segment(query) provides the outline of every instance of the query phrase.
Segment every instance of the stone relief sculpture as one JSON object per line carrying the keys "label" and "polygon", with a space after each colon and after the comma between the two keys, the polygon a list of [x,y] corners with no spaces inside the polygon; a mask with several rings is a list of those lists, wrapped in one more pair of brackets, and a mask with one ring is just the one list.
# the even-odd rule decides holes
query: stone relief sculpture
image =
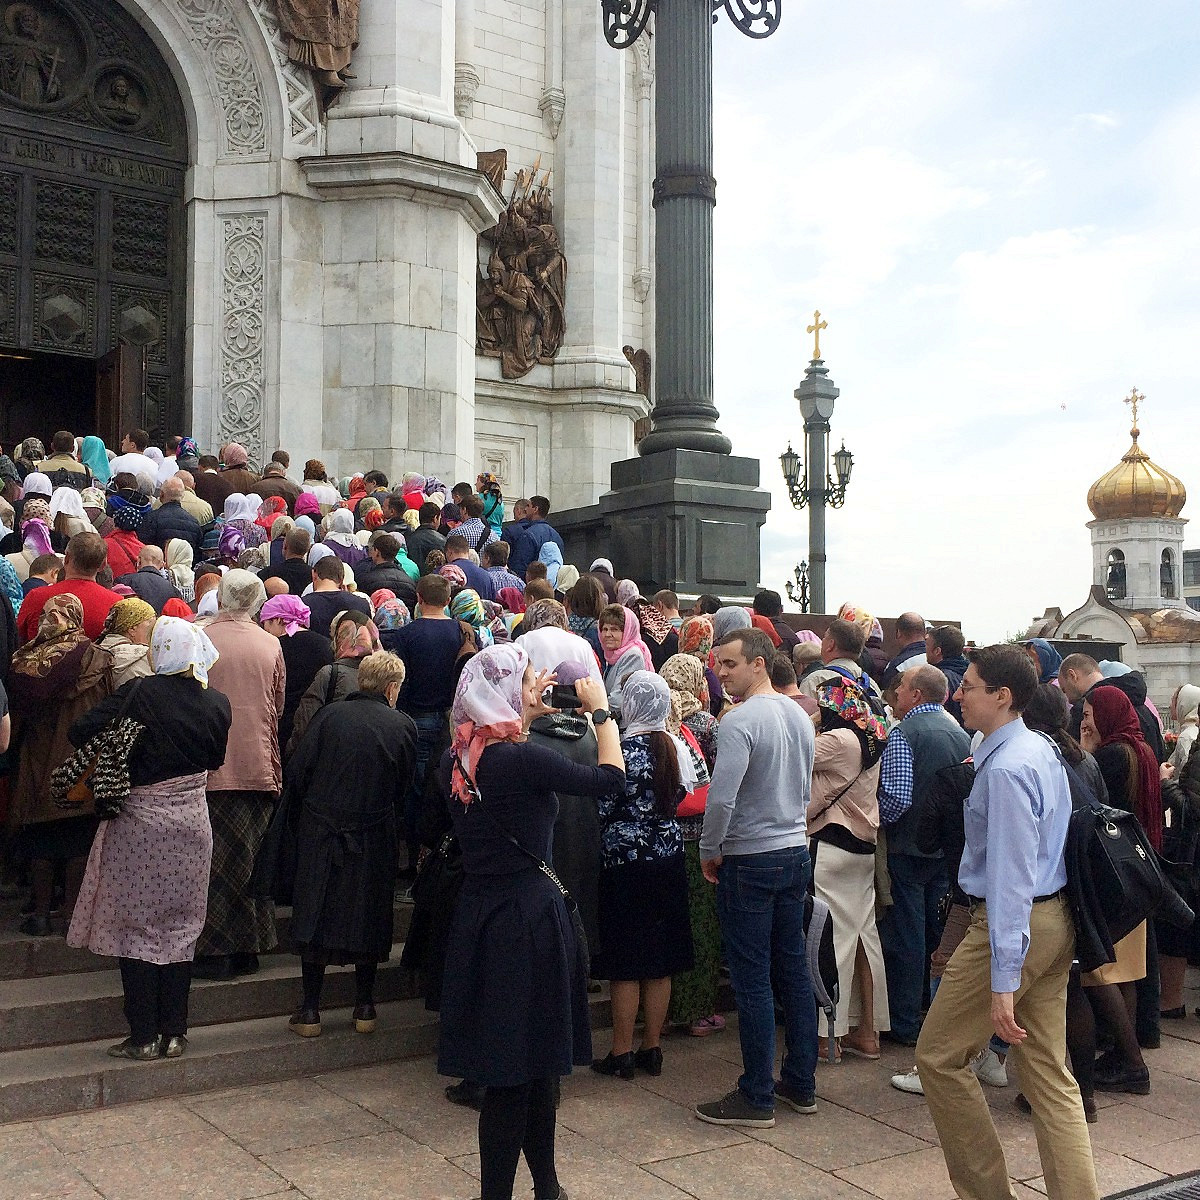
{"label": "stone relief sculpture", "polygon": [[[477,283],[477,353],[500,358],[502,376],[507,379],[523,378],[536,364],[552,362],[565,337],[565,289],[567,264],[553,220],[553,208],[548,169],[538,182],[540,159],[531,170],[519,169],[508,204],[496,225],[481,235],[489,248],[486,272],[481,270]],[[497,182],[496,168],[501,151],[480,155],[480,169],[486,171],[494,183],[503,183],[502,172]]]}
{"label": "stone relief sculpture", "polygon": [[292,61],[311,70],[321,91],[322,108],[327,109],[354,76],[349,71],[352,54],[358,43],[358,24],[359,0],[277,0],[280,24],[288,42],[288,55]]}
{"label": "stone relief sculpture", "polygon": [[634,371],[635,377],[635,391],[651,401],[651,379],[652,361],[651,356],[645,348],[636,348],[629,344],[622,346],[622,352]]}
{"label": "stone relief sculpture", "polygon": [[48,38],[54,36],[44,29],[42,15],[29,4],[15,3],[5,9],[3,31],[0,35],[0,91],[30,106],[38,106],[54,102],[63,95],[63,48]]}

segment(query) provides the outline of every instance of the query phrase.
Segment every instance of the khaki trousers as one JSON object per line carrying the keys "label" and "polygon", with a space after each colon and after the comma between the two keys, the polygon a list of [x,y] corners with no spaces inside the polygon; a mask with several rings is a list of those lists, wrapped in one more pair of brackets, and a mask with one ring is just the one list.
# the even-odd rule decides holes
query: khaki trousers
{"label": "khaki trousers", "polygon": [[[962,1200],[1015,1200],[1003,1152],[980,1084],[968,1063],[993,1032],[991,1017],[991,955],[986,909],[982,904],[975,906],[970,927],[948,963],[917,1043],[916,1058],[926,1099],[936,1126],[952,1183]],[[1014,1006],[1016,1021],[1028,1034],[1018,1051],[1023,1091],[1030,1102],[1041,1161],[1051,1200],[1098,1200],[1099,1195],[1088,1133],[1077,1083],[1065,1066],[1065,1002],[1067,982],[1074,951],[1074,930],[1067,902],[1061,897],[1032,905],[1029,945]]]}

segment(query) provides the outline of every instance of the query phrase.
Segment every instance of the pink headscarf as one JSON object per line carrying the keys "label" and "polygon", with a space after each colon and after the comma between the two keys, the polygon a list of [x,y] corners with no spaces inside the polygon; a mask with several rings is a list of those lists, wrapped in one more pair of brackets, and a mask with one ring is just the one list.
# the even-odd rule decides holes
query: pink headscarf
{"label": "pink headscarf", "polygon": [[641,655],[646,670],[653,671],[654,667],[648,648],[641,637],[638,615],[631,609],[625,608],[622,641],[616,651],[603,650],[607,665],[614,666],[630,648],[636,648]]}
{"label": "pink headscarf", "polygon": [[222,457],[225,466],[230,468],[245,467],[249,461],[249,457],[245,448],[237,442],[231,442],[225,446]]}
{"label": "pink headscarf", "polygon": [[452,772],[452,791],[464,805],[471,803],[471,787],[475,779],[478,762],[483,750],[493,742],[516,741],[523,733],[523,678],[529,659],[525,651],[516,644],[501,644],[485,648],[468,660],[459,678],[451,711],[453,734],[453,751],[467,774],[456,768]]}
{"label": "pink headscarf", "polygon": [[385,602],[397,599],[396,594],[392,590],[384,588],[380,588],[370,594],[369,600],[373,611],[377,611]]}
{"label": "pink headscarf", "polygon": [[282,594],[268,600],[261,608],[259,614],[260,623],[273,619],[281,619],[285,621],[285,630],[288,637],[292,636],[300,629],[309,629],[311,610],[300,597],[289,594]]}
{"label": "pink headscarf", "polygon": [[294,508],[294,512],[297,517],[304,515],[319,519],[321,515],[319,502],[316,496],[311,493],[304,492],[297,498]]}
{"label": "pink headscarf", "polygon": [[53,552],[46,522],[40,518],[35,517],[24,521],[22,525],[22,539],[23,547],[29,550],[36,558]]}

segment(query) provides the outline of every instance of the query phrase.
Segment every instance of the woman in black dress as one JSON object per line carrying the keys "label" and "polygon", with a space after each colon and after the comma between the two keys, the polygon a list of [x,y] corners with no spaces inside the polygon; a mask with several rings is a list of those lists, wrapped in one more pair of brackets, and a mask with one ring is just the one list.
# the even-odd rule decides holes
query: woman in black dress
{"label": "woman in black dress", "polygon": [[511,1200],[516,1169],[522,1149],[534,1181],[536,1200],[561,1200],[567,1195],[558,1184],[554,1161],[555,1085],[557,1078],[592,1060],[585,959],[559,886],[539,868],[538,860],[549,860],[557,806],[555,792],[599,796],[624,788],[624,770],[615,723],[609,719],[603,685],[584,678],[574,688],[596,728],[599,766],[587,767],[524,740],[530,721],[551,711],[541,697],[552,676],[535,674],[524,651],[516,644],[485,648],[468,662],[459,680],[452,710],[454,744],[442,767],[450,782],[452,820],[462,849],[465,878],[449,935],[441,1004],[439,1073],[474,1080],[487,1088],[479,1124],[483,1200]]}

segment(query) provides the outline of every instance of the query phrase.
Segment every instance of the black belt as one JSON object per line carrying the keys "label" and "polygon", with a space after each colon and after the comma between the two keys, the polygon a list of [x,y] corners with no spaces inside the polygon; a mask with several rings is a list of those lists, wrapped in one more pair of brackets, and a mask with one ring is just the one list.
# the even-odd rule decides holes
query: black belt
{"label": "black belt", "polygon": [[[1066,894],[1066,889],[1064,888],[1053,893],[1034,897],[1032,903],[1036,904],[1056,899]],[[967,895],[967,899],[971,906],[985,903],[984,898]]]}

